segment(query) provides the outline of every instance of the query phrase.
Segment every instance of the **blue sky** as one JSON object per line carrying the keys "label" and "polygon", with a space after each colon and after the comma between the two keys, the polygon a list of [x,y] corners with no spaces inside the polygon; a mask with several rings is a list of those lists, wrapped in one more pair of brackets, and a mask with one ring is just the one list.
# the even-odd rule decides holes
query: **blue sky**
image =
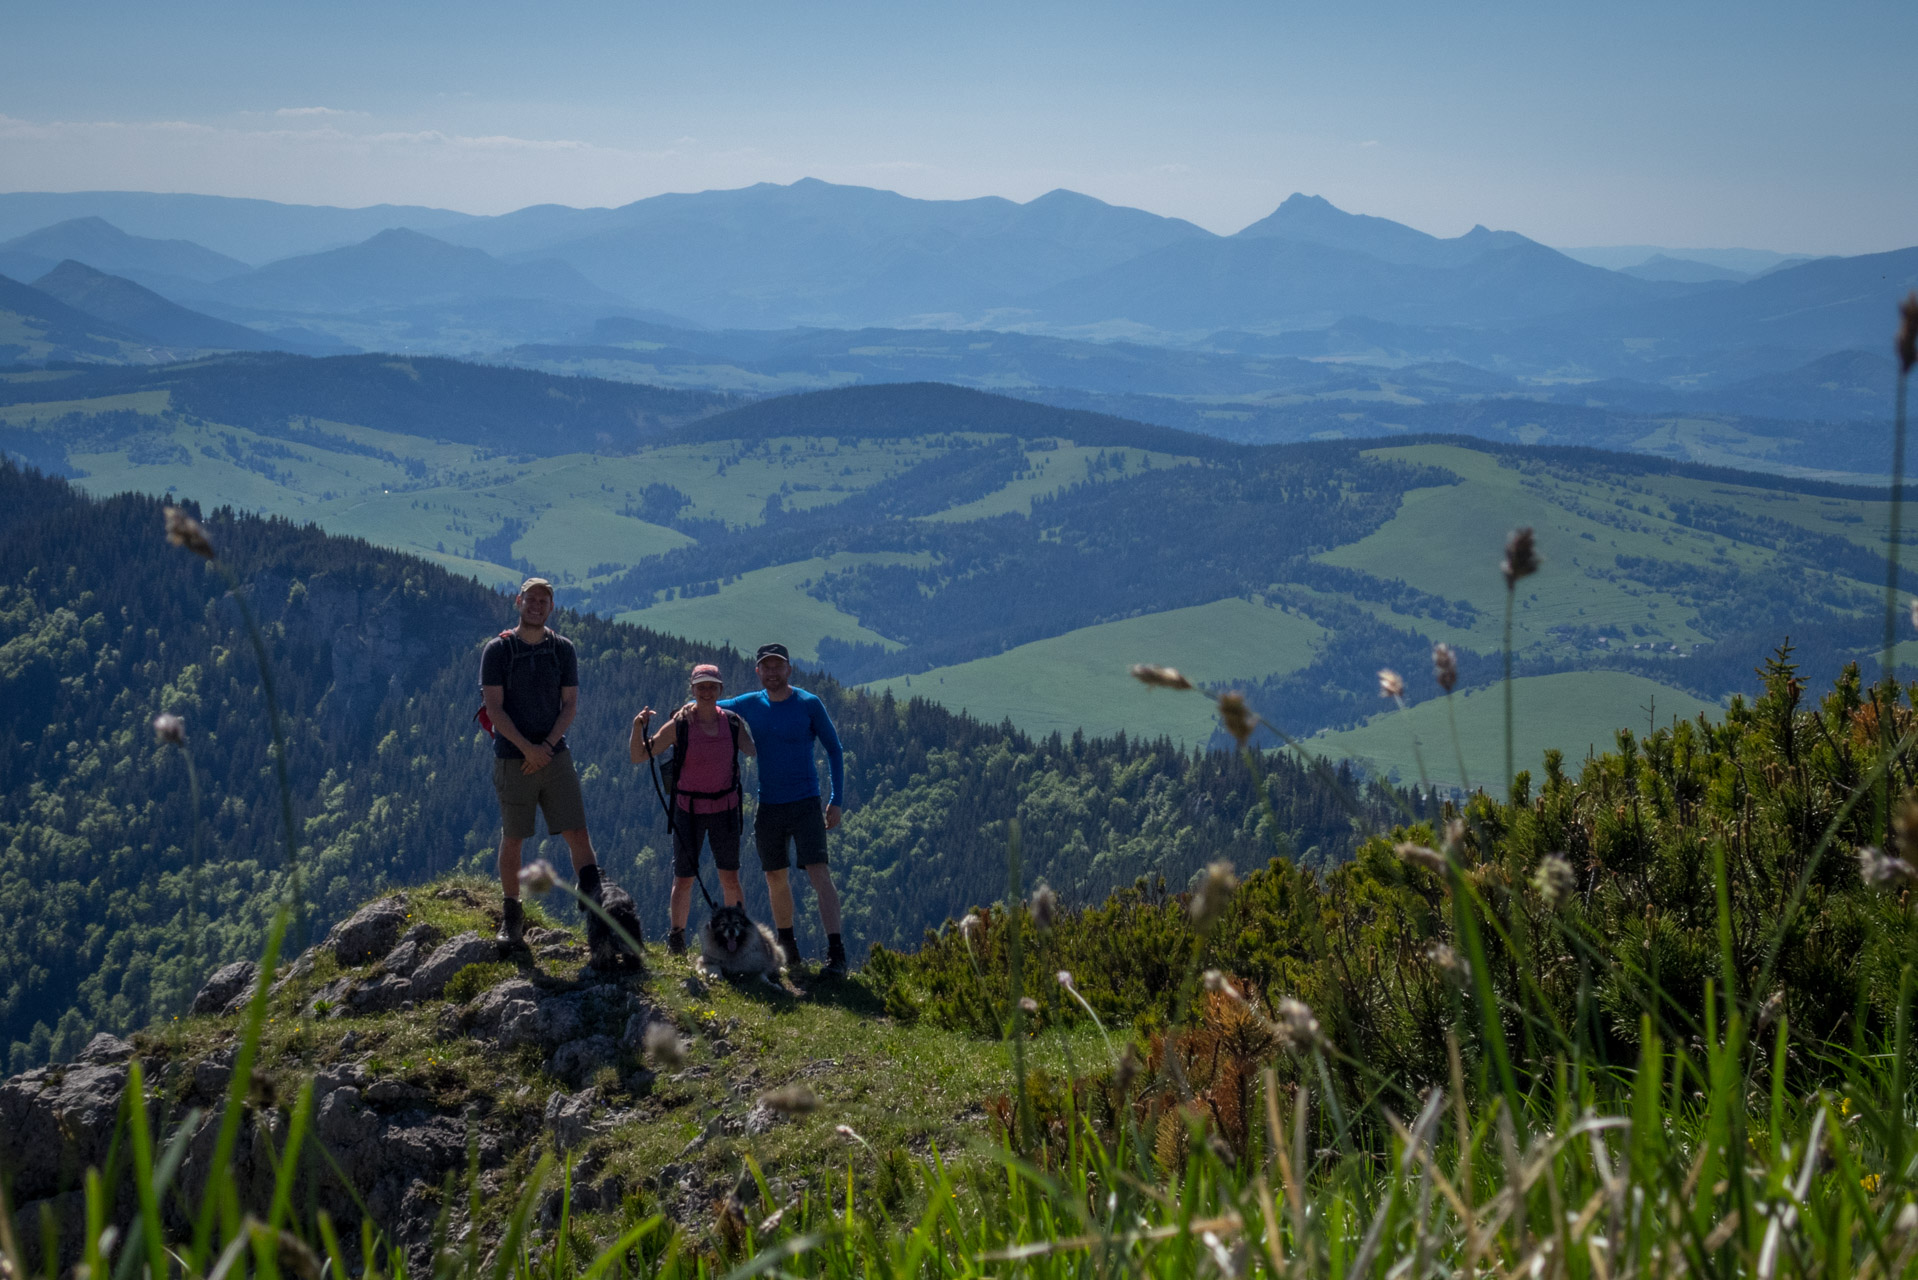
{"label": "blue sky", "polygon": [[1450,236],[1481,222],[1558,244],[1738,245],[1804,252],[1865,252],[1917,243],[1918,4],[1408,4],[748,3],[88,4],[13,6],[0,47],[0,190],[168,189],[328,204],[421,203],[492,213],[533,203],[618,204],[652,194],[814,177],[941,199],[995,194],[1023,200],[1061,186],[1230,232],[1264,215],[1294,189]]}

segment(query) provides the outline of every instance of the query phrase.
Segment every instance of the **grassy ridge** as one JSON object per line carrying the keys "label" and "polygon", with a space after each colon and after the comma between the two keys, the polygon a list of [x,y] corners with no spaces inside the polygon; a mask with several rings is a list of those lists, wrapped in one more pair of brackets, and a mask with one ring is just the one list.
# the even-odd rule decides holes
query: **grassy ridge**
{"label": "grassy ridge", "polygon": [[[1496,790],[1503,759],[1503,701],[1499,688],[1491,687],[1456,695],[1449,716],[1457,719],[1457,750],[1444,698],[1431,699],[1404,710],[1384,710],[1358,728],[1315,735],[1305,740],[1306,750],[1335,760],[1356,759],[1405,786],[1420,780],[1420,754],[1429,780],[1438,787],[1483,786]],[[1720,719],[1725,709],[1644,677],[1616,670],[1518,678],[1513,683],[1518,735],[1514,750],[1519,766],[1538,775],[1545,751],[1556,749],[1575,762],[1610,748],[1613,738],[1593,735],[1594,725],[1648,732],[1679,720]],[[1460,751],[1465,775],[1460,778]]]}
{"label": "grassy ridge", "polygon": [[1167,737],[1192,747],[1209,742],[1217,725],[1212,710],[1200,704],[1169,699],[1119,677],[1131,664],[1179,653],[1183,669],[1193,680],[1210,681],[1283,673],[1305,666],[1314,650],[1329,639],[1325,630],[1306,616],[1261,602],[1231,599],[1081,629],[1012,649],[993,657],[872,683],[868,688],[900,697],[925,696],[992,724],[1005,720],[1034,735],[1079,730],[1101,736]]}

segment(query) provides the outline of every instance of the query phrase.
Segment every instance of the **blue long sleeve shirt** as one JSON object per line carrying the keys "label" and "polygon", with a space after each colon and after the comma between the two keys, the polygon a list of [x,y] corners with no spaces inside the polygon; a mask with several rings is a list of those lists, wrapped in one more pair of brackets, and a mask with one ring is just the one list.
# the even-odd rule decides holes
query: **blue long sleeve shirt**
{"label": "blue long sleeve shirt", "polygon": [[830,804],[839,805],[844,785],[843,752],[836,730],[822,701],[810,692],[793,687],[788,698],[773,702],[763,690],[724,700],[719,704],[743,717],[757,747],[759,802],[767,804],[784,804],[819,796],[819,787],[813,752],[814,740],[824,747],[830,767],[831,787]]}

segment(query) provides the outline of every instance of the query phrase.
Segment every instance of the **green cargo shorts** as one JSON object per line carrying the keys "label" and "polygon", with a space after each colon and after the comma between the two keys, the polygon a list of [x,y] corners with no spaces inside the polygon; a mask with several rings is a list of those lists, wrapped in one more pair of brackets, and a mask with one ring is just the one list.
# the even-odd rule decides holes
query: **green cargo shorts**
{"label": "green cargo shorts", "polygon": [[549,835],[585,828],[586,824],[582,793],[569,749],[556,753],[545,768],[529,775],[522,772],[524,762],[519,759],[496,758],[493,779],[500,805],[503,834],[509,838],[527,839],[536,836],[536,810],[543,810]]}

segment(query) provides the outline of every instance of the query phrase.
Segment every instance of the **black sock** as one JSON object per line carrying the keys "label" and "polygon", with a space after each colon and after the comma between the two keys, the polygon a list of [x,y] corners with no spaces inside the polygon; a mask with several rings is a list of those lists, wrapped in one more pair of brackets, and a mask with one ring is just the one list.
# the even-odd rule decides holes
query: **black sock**
{"label": "black sock", "polygon": [[505,898],[503,914],[508,922],[522,917],[523,909],[520,899],[516,898]]}
{"label": "black sock", "polygon": [[576,875],[580,892],[597,901],[601,885],[601,874],[596,862],[577,869]]}
{"label": "black sock", "polygon": [[788,927],[777,930],[778,939],[781,945],[787,952],[789,956],[796,958],[798,954],[798,947],[794,928]]}
{"label": "black sock", "polygon": [[828,945],[829,953],[842,954],[844,949],[842,935],[836,932],[828,934]]}

